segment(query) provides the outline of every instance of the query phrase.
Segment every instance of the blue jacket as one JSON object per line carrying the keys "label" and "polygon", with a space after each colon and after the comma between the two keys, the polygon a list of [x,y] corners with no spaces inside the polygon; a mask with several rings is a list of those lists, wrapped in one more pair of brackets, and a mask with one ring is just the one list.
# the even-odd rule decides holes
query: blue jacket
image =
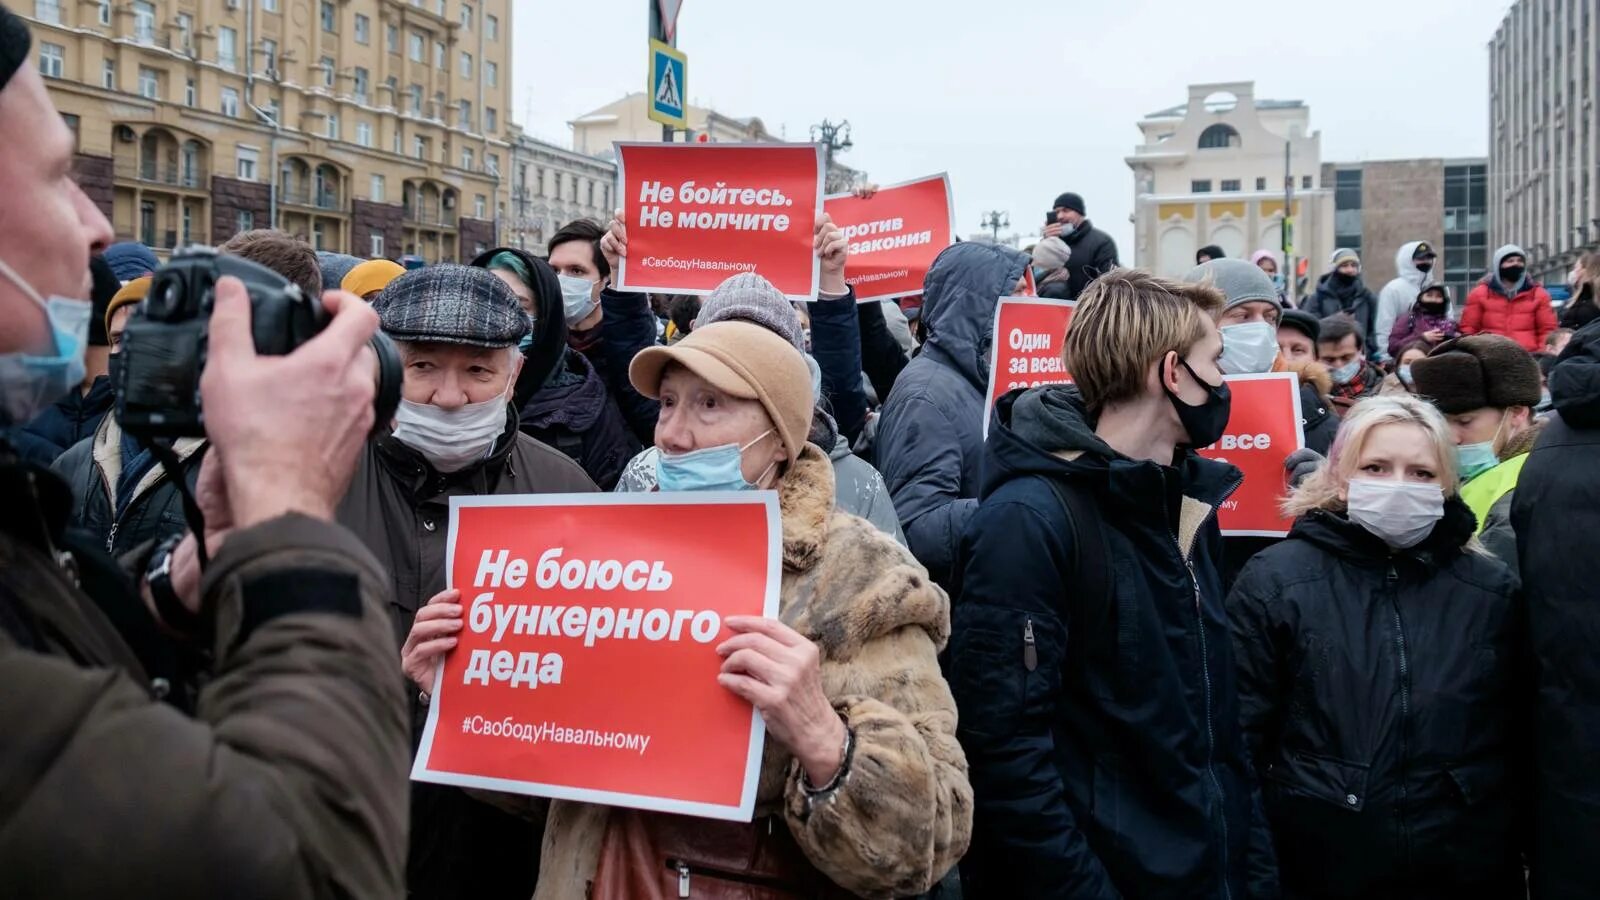
{"label": "blue jacket", "polygon": [[881,413],[876,441],[877,467],[887,485],[913,555],[927,568],[934,581],[948,587],[957,545],[967,520],[977,507],[984,401],[988,385],[989,346],[998,298],[1010,294],[1031,260],[1018,251],[993,245],[967,242],[948,247],[935,260],[926,279],[921,319],[927,337],[918,356],[903,369]]}
{"label": "blue jacket", "polygon": [[[1074,387],[1053,387],[1011,392],[1000,401],[986,447],[982,501],[966,526],[947,669],[974,792],[973,846],[961,865],[968,898],[1244,898],[1277,896],[1276,866],[1239,723],[1233,652],[1220,575],[1221,539],[1214,511],[1242,480],[1237,468],[1183,451],[1174,468],[1124,457],[1094,435]],[[1100,522],[1073,524],[1049,480],[1073,481],[1091,494]],[[1107,575],[1100,590],[1081,590],[1082,553],[1099,552]],[[1104,549],[1072,546],[1078,532],[1104,535]]]}
{"label": "blue jacket", "polygon": [[93,380],[87,394],[73,389],[18,430],[22,433],[13,443],[24,460],[47,467],[68,449],[96,432],[101,421],[114,405],[115,396],[108,377],[100,376]]}
{"label": "blue jacket", "polygon": [[636,353],[657,343],[656,317],[650,308],[649,295],[642,293],[623,293],[607,288],[601,292],[602,318],[600,344],[585,354],[604,383],[634,435],[642,445],[652,445],[659,412],[659,402],[643,396],[632,385],[627,371]]}

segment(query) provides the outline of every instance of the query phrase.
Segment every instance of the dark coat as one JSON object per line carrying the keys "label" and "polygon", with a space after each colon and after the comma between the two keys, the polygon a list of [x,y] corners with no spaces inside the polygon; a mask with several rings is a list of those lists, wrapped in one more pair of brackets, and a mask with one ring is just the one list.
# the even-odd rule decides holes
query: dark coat
{"label": "dark coat", "polygon": [[850,289],[842,298],[807,303],[811,324],[811,352],[820,369],[823,397],[841,432],[851,443],[859,436],[867,418],[868,407],[863,378],[863,356],[859,315],[854,290]]}
{"label": "dark coat", "polygon": [[537,392],[520,411],[520,427],[523,433],[561,451],[578,463],[591,480],[603,490],[609,490],[615,486],[629,460],[641,449],[601,379],[583,354],[567,350],[564,367]]}
{"label": "dark coat", "polygon": [[1430,331],[1438,331],[1442,333],[1441,342],[1459,336],[1459,327],[1449,316],[1447,311],[1435,313],[1427,310],[1419,300],[1408,313],[1397,318],[1387,338],[1387,347],[1389,355],[1397,359],[1406,345],[1423,339],[1423,335]]}
{"label": "dark coat", "polygon": [[108,376],[101,376],[93,380],[87,393],[73,390],[46,409],[19,430],[23,433],[13,442],[24,460],[48,467],[68,449],[96,432],[102,420],[114,405],[115,395]]}
{"label": "dark coat", "polygon": [[1293,898],[1521,898],[1520,832],[1515,829],[1525,762],[1518,748],[1525,729],[1517,721],[1522,673],[1516,580],[1494,557],[1464,549],[1476,526],[1471,511],[1456,497],[1429,537],[1412,549],[1393,553],[1381,540],[1341,515],[1316,510],[1298,519],[1288,539],[1261,553],[1246,567],[1228,600],[1238,664],[1241,720],[1261,781],[1286,896]]}
{"label": "dark coat", "polygon": [[[392,592],[389,608],[393,642],[389,651],[397,654],[419,607],[445,588],[446,543],[449,530],[449,503],[452,496],[595,491],[594,485],[572,459],[519,432],[516,412],[509,411],[506,431],[487,460],[446,476],[436,472],[418,452],[390,436],[369,443],[362,454],[350,486],[337,511],[337,519],[352,530],[389,575]],[[411,897],[523,900],[532,894],[537,867],[538,828],[487,805],[452,787],[414,783],[411,788],[411,835],[406,881]],[[413,692],[412,713],[414,741],[425,718]]]}
{"label": "dark coat", "polygon": [[[120,516],[116,510],[116,490],[122,466],[121,449],[122,432],[114,416],[105,416],[94,434],[81,440],[60,456],[53,467],[71,486],[75,501],[70,525],[94,535],[108,553],[121,557],[148,541],[157,541],[187,531],[180,492],[161,466],[153,465],[139,482]],[[191,438],[178,440],[173,447],[184,464],[185,476],[192,491],[199,479],[198,453],[205,441]]]}
{"label": "dark coat", "polygon": [[1342,285],[1331,271],[1322,276],[1313,295],[1302,304],[1301,308],[1321,319],[1343,312],[1349,315],[1361,328],[1364,342],[1369,354],[1381,353],[1384,336],[1373,335],[1378,300],[1359,277],[1347,285]]}
{"label": "dark coat", "polygon": [[586,352],[636,438],[645,446],[653,444],[655,424],[659,416],[659,401],[641,395],[632,385],[628,375],[629,366],[636,353],[658,343],[657,320],[650,307],[648,294],[618,292],[606,287],[601,293],[602,319],[600,341]]}
{"label": "dark coat", "polygon": [[1577,330],[1600,317],[1600,302],[1596,296],[1595,279],[1589,279],[1565,305],[1560,312],[1558,323],[1559,327]]}
{"label": "dark coat", "polygon": [[[995,898],[1232,897],[1275,896],[1276,880],[1270,845],[1238,725],[1232,650],[1220,578],[1220,535],[1214,512],[1243,479],[1237,468],[1183,452],[1175,468],[1123,457],[1092,433],[1075,388],[1051,387],[1010,393],[1000,401],[986,448],[982,501],[965,528],[948,668],[974,792],[973,843],[961,866],[969,900]],[[1104,596],[1074,589],[1085,549],[1073,546],[1074,534],[1104,534],[1107,576]],[[1092,494],[1102,521],[1074,527],[1049,480],[1069,480]]]}
{"label": "dark coat", "polygon": [[475,267],[486,268],[490,260],[502,252],[510,253],[520,259],[529,271],[531,282],[528,286],[532,294],[535,307],[533,340],[524,354],[524,363],[513,391],[513,405],[519,409],[561,369],[567,346],[568,333],[559,281],[555,273],[545,261],[519,248],[498,247],[478,255],[470,264]]}
{"label": "dark coat", "polygon": [[1600,631],[1600,499],[1600,324],[1591,323],[1576,334],[1548,378],[1555,410],[1526,461],[1513,494],[1511,516],[1516,536],[1537,676],[1534,736],[1535,806],[1532,896],[1541,900],[1573,900],[1594,895],[1594,861],[1600,857],[1600,772],[1592,760],[1600,741],[1600,658],[1595,648]]}
{"label": "dark coat", "polygon": [[1093,280],[1119,266],[1118,252],[1115,242],[1107,233],[1094,228],[1090,220],[1085,219],[1073,232],[1062,237],[1071,250],[1071,256],[1065,265],[1069,275],[1066,299],[1075,299]]}
{"label": "dark coat", "polygon": [[879,404],[886,403],[898,376],[909,363],[907,352],[895,338],[887,323],[884,303],[893,301],[857,303],[858,324],[861,340],[862,366],[872,385]]}
{"label": "dark coat", "polygon": [[921,320],[927,336],[920,353],[903,370],[881,412],[876,440],[877,468],[883,476],[913,554],[925,566],[936,583],[947,586],[957,546],[978,495],[984,401],[988,386],[988,357],[998,296],[1009,295],[1029,262],[1028,257],[1010,248],[967,242],[951,246],[939,254],[927,275]]}

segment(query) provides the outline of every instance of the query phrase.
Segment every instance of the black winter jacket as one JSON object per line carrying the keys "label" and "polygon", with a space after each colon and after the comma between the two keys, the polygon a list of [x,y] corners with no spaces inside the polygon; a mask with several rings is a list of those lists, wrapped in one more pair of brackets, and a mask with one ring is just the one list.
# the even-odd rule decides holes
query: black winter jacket
{"label": "black winter jacket", "polygon": [[1539,900],[1573,900],[1595,896],[1595,860],[1600,858],[1600,770],[1593,762],[1600,740],[1600,605],[1596,585],[1600,585],[1600,323],[1591,323],[1576,334],[1547,378],[1555,409],[1526,461],[1513,494],[1511,512],[1528,610],[1531,647],[1537,673],[1535,717],[1533,896]]}
{"label": "black winter jacket", "polygon": [[807,303],[811,324],[811,353],[820,368],[823,397],[837,424],[839,431],[853,444],[866,422],[868,407],[863,378],[863,358],[858,306],[853,289],[848,289],[843,296]]}
{"label": "black winter jacket", "polygon": [[102,420],[114,405],[115,396],[108,377],[100,376],[93,380],[86,394],[74,389],[19,429],[21,433],[13,442],[23,460],[48,467],[65,451],[96,432]]}
{"label": "black winter jacket", "polygon": [[[1214,511],[1242,480],[1237,468],[1181,451],[1174,468],[1121,456],[1093,434],[1074,387],[1014,391],[1001,399],[986,447],[982,501],[966,526],[948,664],[974,796],[973,844],[961,867],[969,898],[1237,898],[1277,896],[1270,842],[1238,725],[1232,648],[1220,581],[1220,537]],[[1074,523],[1050,486],[1051,479],[1070,481],[1092,493],[1102,523]],[[1084,590],[1081,560],[1098,533],[1104,534],[1107,579],[1100,592]]]}
{"label": "black winter jacket", "polygon": [[523,407],[520,414],[520,427],[523,433],[561,451],[578,463],[597,486],[608,491],[615,486],[628,462],[641,448],[599,376],[583,354],[567,349],[563,366]]}
{"label": "black winter jacket", "polygon": [[629,366],[636,353],[658,343],[657,320],[650,307],[649,295],[644,293],[624,293],[607,288],[601,291],[602,318],[600,343],[585,353],[602,379],[635,437],[645,446],[653,444],[655,424],[659,416],[659,402],[644,396],[633,387],[628,375]]}
{"label": "black winter jacket", "polygon": [[1070,275],[1067,284],[1066,299],[1075,299],[1093,280],[1117,267],[1119,263],[1117,247],[1113,239],[1104,232],[1094,228],[1090,220],[1084,219],[1076,229],[1062,238],[1071,249],[1071,256],[1065,265]]}
{"label": "black winter jacket", "polygon": [[1380,352],[1387,342],[1387,336],[1373,336],[1377,306],[1377,299],[1358,276],[1350,285],[1341,285],[1332,272],[1323,275],[1319,281],[1315,293],[1302,304],[1302,309],[1321,319],[1343,312],[1348,313],[1361,328],[1368,354]]}
{"label": "black winter jacket", "polygon": [[1519,661],[1520,612],[1513,577],[1498,559],[1464,549],[1476,526],[1473,514],[1455,497],[1429,537],[1410,550],[1392,553],[1381,540],[1343,516],[1320,510],[1301,516],[1285,541],[1262,552],[1246,567],[1227,602],[1235,640],[1242,725],[1259,773],[1286,898],[1510,898],[1523,896],[1516,811],[1525,792],[1516,783],[1526,764],[1519,751],[1527,729],[1518,723],[1523,667]]}
{"label": "black winter jacket", "polygon": [[1013,249],[965,241],[941,251],[928,272],[921,319],[927,337],[918,356],[904,368],[881,412],[875,447],[877,466],[890,492],[910,549],[935,582],[947,586],[962,532],[977,503],[985,394],[988,389],[988,356],[998,296],[1010,295],[1030,260]]}
{"label": "black winter jacket", "polygon": [[[121,557],[149,541],[158,541],[186,531],[180,492],[159,465],[152,466],[136,487],[134,495],[120,515],[116,515],[115,498],[121,467],[121,431],[114,416],[105,416],[94,434],[78,442],[59,458],[52,468],[69,482],[75,499],[71,526],[93,534],[113,556]],[[199,469],[198,451],[205,441],[197,439],[182,439],[173,445],[184,465],[185,475],[191,489],[197,484]]]}

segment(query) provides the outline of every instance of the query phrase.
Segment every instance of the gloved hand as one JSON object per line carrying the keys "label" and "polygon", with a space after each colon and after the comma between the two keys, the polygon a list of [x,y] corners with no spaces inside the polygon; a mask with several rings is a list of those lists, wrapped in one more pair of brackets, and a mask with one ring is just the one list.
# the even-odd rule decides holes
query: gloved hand
{"label": "gloved hand", "polygon": [[1308,448],[1304,448],[1294,452],[1286,458],[1284,466],[1289,475],[1289,486],[1291,490],[1298,488],[1301,482],[1323,464],[1327,460],[1322,455]]}

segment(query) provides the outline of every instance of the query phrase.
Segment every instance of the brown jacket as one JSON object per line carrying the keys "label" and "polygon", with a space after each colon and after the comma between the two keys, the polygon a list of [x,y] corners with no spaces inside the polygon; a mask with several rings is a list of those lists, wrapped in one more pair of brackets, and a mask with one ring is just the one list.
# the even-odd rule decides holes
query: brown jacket
{"label": "brown jacket", "polygon": [[[821,651],[823,689],[856,737],[852,765],[832,793],[811,797],[800,787],[800,769],[788,752],[769,737],[766,744],[757,799],[756,816],[781,815],[809,862],[840,887],[863,897],[898,897],[927,891],[964,853],[970,839],[972,799],[965,758],[955,738],[956,709],[935,657],[949,635],[949,600],[905,549],[861,518],[834,511],[833,469],[823,452],[808,444],[780,488],[784,571],[780,598],[782,620],[818,644]],[[556,800],[549,805],[536,900],[584,898],[595,871],[611,808]]]}
{"label": "brown jacket", "polygon": [[[370,555],[342,528],[303,517],[285,517],[233,534],[214,556],[201,587],[215,618],[216,673],[201,695],[193,720],[152,699],[137,663],[103,615],[56,562],[45,539],[9,528],[0,529],[0,758],[0,869],[7,898],[394,898],[402,895],[407,763],[406,725],[396,657],[385,641],[387,586]],[[44,509],[65,484],[28,493],[9,477],[0,485],[9,524],[24,505]]]}

